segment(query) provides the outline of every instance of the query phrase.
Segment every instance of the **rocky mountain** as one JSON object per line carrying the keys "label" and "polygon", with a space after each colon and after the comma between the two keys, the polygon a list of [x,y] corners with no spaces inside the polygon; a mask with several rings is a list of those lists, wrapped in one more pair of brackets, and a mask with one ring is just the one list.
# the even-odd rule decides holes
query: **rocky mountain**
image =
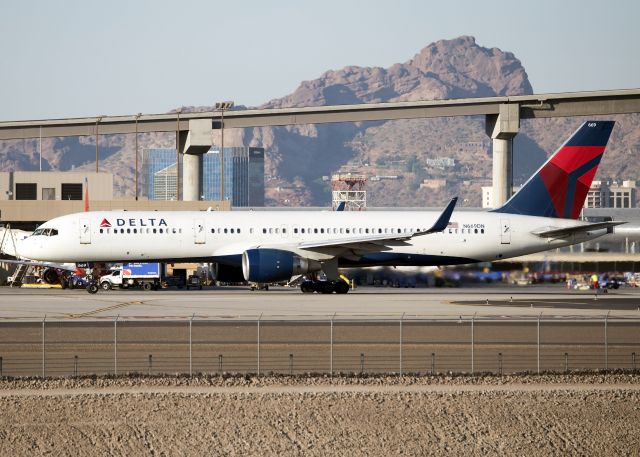
{"label": "rocky mountain", "polygon": [[[480,187],[491,182],[491,143],[485,133],[483,117],[470,117],[376,122],[308,125],[225,130],[225,145],[261,146],[268,150],[266,168],[267,203],[276,206],[329,205],[331,188],[322,178],[338,171],[364,173],[373,178],[368,182],[369,206],[439,206],[453,195],[461,196],[461,205],[480,206]],[[315,80],[302,82],[292,94],[267,102],[260,108],[276,108],[346,104],[531,94],[533,90],[521,62],[511,53],[478,45],[473,37],[464,36],[430,44],[405,63],[395,64],[388,68],[351,66],[326,72]],[[515,141],[515,182],[525,180],[564,140],[583,120],[578,119],[522,121],[522,129]],[[633,178],[640,175],[640,161],[630,159],[639,153],[640,115],[617,116],[618,123],[600,172],[601,177]],[[114,172],[117,196],[133,196],[134,139],[130,134],[100,137],[100,168]],[[78,169],[95,170],[94,138],[51,139],[43,141],[43,169],[61,170]],[[0,170],[26,170],[39,168],[38,140],[0,142]],[[154,147],[174,147],[174,136],[169,134],[148,134],[139,136],[140,149]],[[182,107],[188,111],[208,110],[212,107]]]}

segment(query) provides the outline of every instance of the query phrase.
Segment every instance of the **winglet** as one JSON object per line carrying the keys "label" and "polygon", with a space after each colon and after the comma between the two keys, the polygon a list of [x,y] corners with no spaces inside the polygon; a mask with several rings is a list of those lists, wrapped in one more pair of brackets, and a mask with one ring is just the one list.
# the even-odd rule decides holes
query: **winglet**
{"label": "winglet", "polygon": [[335,210],[336,212],[340,211],[344,211],[346,203],[345,201],[340,201],[339,205],[337,206]]}
{"label": "winglet", "polygon": [[458,197],[454,197],[443,211],[433,226],[429,229],[423,232],[416,233],[415,235],[421,235],[444,231],[447,227],[449,223],[452,214],[457,203]]}

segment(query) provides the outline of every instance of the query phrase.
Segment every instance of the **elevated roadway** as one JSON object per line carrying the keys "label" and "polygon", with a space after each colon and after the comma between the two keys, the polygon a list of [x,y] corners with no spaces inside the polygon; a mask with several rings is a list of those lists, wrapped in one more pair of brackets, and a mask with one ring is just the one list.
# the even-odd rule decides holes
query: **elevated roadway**
{"label": "elevated roadway", "polygon": [[[226,111],[224,115],[224,128],[233,128],[347,122],[481,115],[500,115],[502,105],[517,105],[520,119],[578,116],[593,116],[635,113],[640,112],[640,89],[539,94],[517,96],[361,104],[272,109],[257,109]],[[209,111],[195,113],[147,114],[116,116],[97,116],[91,117],[0,122],[0,140],[45,137],[82,136],[93,136],[97,134],[131,134],[135,133],[189,131],[191,120],[211,120],[213,129],[221,128],[221,111]]]}
{"label": "elevated roadway", "polygon": [[0,140],[43,137],[84,136],[96,136],[96,142],[99,134],[134,134],[152,132],[176,132],[176,147],[185,155],[182,186],[182,193],[186,200],[196,200],[200,194],[200,166],[198,160],[192,160],[196,155],[205,153],[211,146],[211,134],[214,129],[344,122],[353,122],[459,116],[484,115],[486,119],[486,132],[493,140],[493,207],[500,206],[507,200],[513,187],[512,166],[513,158],[512,141],[519,130],[520,119],[578,116],[597,116],[640,112],[640,89],[526,95],[522,96],[400,102],[348,105],[253,110],[213,111],[196,113],[140,114],[129,116],[102,116],[66,119],[14,121],[0,123]]}

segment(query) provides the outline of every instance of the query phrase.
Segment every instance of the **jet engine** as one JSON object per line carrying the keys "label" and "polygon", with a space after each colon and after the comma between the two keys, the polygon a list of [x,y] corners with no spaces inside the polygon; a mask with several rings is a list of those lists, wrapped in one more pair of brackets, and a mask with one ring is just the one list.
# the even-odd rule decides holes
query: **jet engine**
{"label": "jet engine", "polygon": [[244,277],[247,281],[259,283],[268,283],[288,280],[294,275],[304,274],[315,271],[319,271],[321,267],[320,263],[314,260],[301,257],[289,251],[273,249],[263,249],[257,248],[244,251],[242,258],[242,269]]}
{"label": "jet engine", "polygon": [[56,284],[60,282],[60,277],[58,273],[55,269],[51,268],[46,268],[48,269],[45,269],[42,275],[42,279],[44,283],[51,284]]}

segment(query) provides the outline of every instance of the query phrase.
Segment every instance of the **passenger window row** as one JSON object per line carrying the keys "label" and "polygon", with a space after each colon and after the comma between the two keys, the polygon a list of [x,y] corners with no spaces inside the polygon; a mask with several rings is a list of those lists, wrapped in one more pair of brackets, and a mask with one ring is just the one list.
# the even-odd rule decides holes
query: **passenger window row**
{"label": "passenger window row", "polygon": [[286,234],[287,232],[285,227],[279,228],[281,227],[277,227],[275,228],[263,228],[262,231],[263,234]]}
{"label": "passenger window row", "polygon": [[324,234],[324,233],[331,234],[411,234],[424,229],[404,228],[361,228],[363,227],[355,228],[343,228],[345,227],[338,228],[332,227],[334,228],[293,228],[294,234],[302,233],[300,234],[319,234],[317,233]]}
{"label": "passenger window row", "polygon": [[[460,229],[460,233],[463,234],[476,234],[480,233],[482,234],[486,233],[484,228],[478,229],[479,228],[472,229],[468,228],[470,229]],[[448,231],[449,234],[458,234],[459,229],[455,228],[449,228]]]}
{"label": "passenger window row", "polygon": [[238,228],[218,228],[216,229],[212,228],[211,231],[212,234],[216,233],[219,234],[240,234],[242,229]]}

